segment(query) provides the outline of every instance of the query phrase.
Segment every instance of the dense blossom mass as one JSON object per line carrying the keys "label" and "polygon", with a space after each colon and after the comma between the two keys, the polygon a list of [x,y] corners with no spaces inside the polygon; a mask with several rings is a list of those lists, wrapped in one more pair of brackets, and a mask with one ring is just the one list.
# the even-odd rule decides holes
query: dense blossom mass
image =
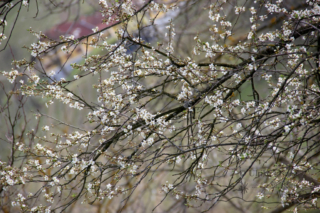
{"label": "dense blossom mass", "polygon": [[[55,40],[50,38],[43,32],[29,29],[30,34],[35,36],[36,42],[24,47],[30,52],[30,58],[12,61],[12,70],[1,71],[1,75],[6,77],[7,87],[3,86],[2,106],[0,104],[1,126],[7,130],[6,136],[0,136],[1,142],[10,144],[9,154],[0,158],[0,184],[1,206],[5,211],[38,212],[54,212],[69,211],[75,205],[97,205],[109,200],[113,206],[111,212],[126,211],[127,205],[139,212],[150,212],[159,209],[165,212],[179,212],[187,208],[191,212],[206,211],[228,205],[240,212],[251,212],[267,211],[282,212],[290,208],[295,212],[306,209],[318,209],[317,199],[320,195],[320,180],[318,160],[320,153],[319,135],[320,115],[320,1],[314,0],[297,1],[285,0],[257,0],[167,1],[101,0],[92,2],[101,13],[105,28],[93,27],[92,33],[81,37],[65,34]],[[0,43],[5,49],[13,32],[7,15],[39,4],[34,0],[10,0],[0,2]],[[72,72],[63,76],[58,74],[62,71],[46,70],[41,64],[47,55],[59,51],[71,58],[79,46],[84,47],[83,60],[70,64]],[[86,3],[80,0],[72,0],[61,4],[56,1],[44,1],[46,6],[55,12],[77,5],[80,7]],[[75,113],[71,121],[60,119],[54,113],[46,114],[52,108]],[[27,112],[26,104],[36,100],[45,107]],[[115,27],[115,38],[109,39],[105,32]],[[89,85],[91,93],[83,93],[78,89]],[[146,34],[151,34],[153,38],[148,40]],[[97,50],[88,52],[88,47]]]}

